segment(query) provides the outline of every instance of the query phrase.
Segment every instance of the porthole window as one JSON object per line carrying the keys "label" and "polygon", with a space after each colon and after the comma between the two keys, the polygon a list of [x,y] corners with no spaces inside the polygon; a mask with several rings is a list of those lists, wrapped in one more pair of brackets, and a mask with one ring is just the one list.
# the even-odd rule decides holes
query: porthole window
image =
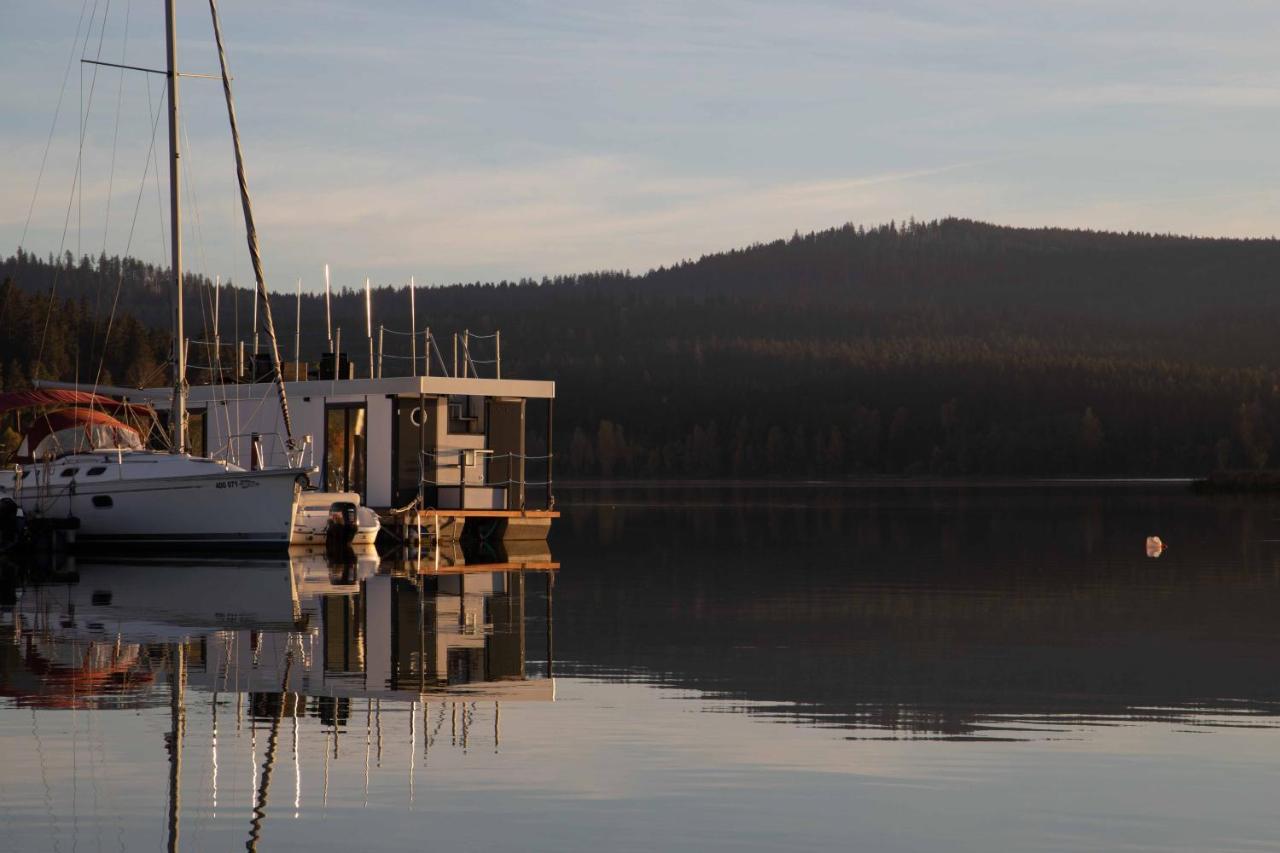
{"label": "porthole window", "polygon": [[107,495],[95,495],[92,499],[93,506],[100,508],[109,508],[113,506],[113,499]]}
{"label": "porthole window", "polygon": [[95,476],[103,474],[106,470],[106,466],[96,466],[91,468],[86,472],[86,476]]}
{"label": "porthole window", "polygon": [[59,476],[64,478],[73,476],[78,473],[79,469],[76,467],[69,467],[71,468],[66,468],[61,471]]}

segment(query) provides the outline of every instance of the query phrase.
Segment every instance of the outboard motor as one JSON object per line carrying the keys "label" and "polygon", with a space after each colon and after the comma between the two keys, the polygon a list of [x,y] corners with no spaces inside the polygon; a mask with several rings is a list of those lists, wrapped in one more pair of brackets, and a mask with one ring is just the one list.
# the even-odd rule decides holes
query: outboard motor
{"label": "outboard motor", "polygon": [[326,545],[330,548],[344,547],[349,545],[355,538],[358,528],[358,510],[356,504],[344,501],[331,504],[329,512],[329,518],[326,530]]}

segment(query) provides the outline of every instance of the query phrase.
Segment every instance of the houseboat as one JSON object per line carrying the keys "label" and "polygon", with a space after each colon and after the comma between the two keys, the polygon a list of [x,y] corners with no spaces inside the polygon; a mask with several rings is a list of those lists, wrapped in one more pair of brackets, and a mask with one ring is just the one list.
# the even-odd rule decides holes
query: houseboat
{"label": "houseboat", "polygon": [[[480,376],[465,368],[463,374],[356,378],[345,356],[324,355],[318,367],[287,383],[293,434],[310,463],[310,486],[327,493],[352,493],[381,516],[390,532],[408,541],[425,534],[435,538],[456,538],[471,530],[484,537],[519,540],[545,538],[557,513],[553,488],[554,451],[552,443],[555,389],[554,381],[501,378]],[[270,372],[245,376],[244,381],[190,386],[186,401],[188,439],[192,454],[226,460],[250,470],[284,467],[299,454],[286,445],[282,409],[275,402],[278,390]],[[116,388],[98,390],[123,400],[150,404],[164,420],[173,401],[171,388]]]}

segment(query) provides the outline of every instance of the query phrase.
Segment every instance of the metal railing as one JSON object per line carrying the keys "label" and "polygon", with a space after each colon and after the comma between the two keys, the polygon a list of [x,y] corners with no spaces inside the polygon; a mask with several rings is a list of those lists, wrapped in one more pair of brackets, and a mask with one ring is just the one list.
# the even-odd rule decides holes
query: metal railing
{"label": "metal railing", "polygon": [[[466,508],[467,489],[506,489],[509,510],[513,488],[518,509],[522,511],[527,508],[527,488],[545,488],[546,509],[554,509],[553,474],[554,454],[535,455],[512,452],[498,453],[482,448],[457,448],[419,452],[419,507],[425,507],[425,489],[459,489],[459,508]],[[545,479],[530,479],[526,474],[526,466],[528,462],[545,463]],[[507,478],[500,480],[490,480],[489,475],[494,463],[507,463]],[[480,482],[468,481],[467,470],[483,466]],[[457,470],[456,478],[441,479],[442,471]]]}
{"label": "metal railing", "polygon": [[[209,454],[209,458],[221,460],[254,470],[285,467],[296,468],[313,468],[314,444],[311,435],[304,435],[300,444],[291,448],[279,432],[248,432],[229,435],[221,448]],[[238,445],[248,441],[248,466],[242,463]]]}

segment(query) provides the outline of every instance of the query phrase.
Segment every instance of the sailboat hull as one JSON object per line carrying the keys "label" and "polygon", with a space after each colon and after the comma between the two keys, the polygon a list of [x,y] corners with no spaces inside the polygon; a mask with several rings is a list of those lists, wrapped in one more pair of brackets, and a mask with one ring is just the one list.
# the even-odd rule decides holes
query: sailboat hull
{"label": "sailboat hull", "polygon": [[[31,471],[27,482],[14,493],[13,484],[0,481],[0,497],[14,497],[30,518],[76,518],[79,524],[76,536],[77,545],[111,545],[198,546],[251,549],[285,549],[290,544],[299,479],[306,469],[289,468],[248,471],[230,470],[216,463],[187,457],[182,469],[198,464],[203,471],[174,471],[171,477],[158,470],[151,476],[136,476],[142,460],[125,455],[126,464],[114,464],[100,455],[87,459],[71,457],[57,461],[46,471]],[[105,471],[91,478],[86,475],[95,459]],[[61,479],[61,471],[77,469],[74,475]]]}

